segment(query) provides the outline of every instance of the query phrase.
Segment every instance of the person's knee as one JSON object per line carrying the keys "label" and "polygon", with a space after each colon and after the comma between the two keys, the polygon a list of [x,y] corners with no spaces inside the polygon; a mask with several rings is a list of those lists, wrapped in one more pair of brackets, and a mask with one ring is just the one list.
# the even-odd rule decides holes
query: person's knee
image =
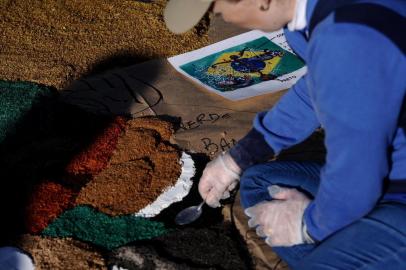
{"label": "person's knee", "polygon": [[[272,200],[268,192],[268,187],[272,185],[278,185],[286,187],[291,187],[298,188],[299,190],[308,192],[312,195],[315,190],[317,190],[318,182],[314,177],[319,174],[317,173],[320,166],[318,167],[311,163],[287,162],[270,162],[268,163],[258,164],[247,169],[242,175],[240,179],[240,189],[242,206],[245,208],[250,207],[265,200]],[[309,171],[313,171],[313,174],[309,176]]]}
{"label": "person's knee", "polygon": [[288,170],[282,170],[276,161],[271,163],[260,164],[253,166],[244,171],[244,172],[240,178],[240,186],[241,192],[247,192],[254,193],[263,190],[267,192],[267,188],[271,185],[280,185],[285,186],[290,183],[290,178],[292,178]]}
{"label": "person's knee", "polygon": [[242,175],[240,179],[240,189],[241,203],[244,209],[252,206],[262,201],[270,199],[267,189],[268,186],[267,181],[264,181],[263,177],[263,172],[259,171],[257,165],[247,169]]}
{"label": "person's knee", "polygon": [[262,190],[266,190],[266,189],[268,185],[266,180],[265,182],[264,176],[262,171],[257,169],[260,166],[254,166],[249,168],[241,175],[240,180],[240,191],[246,193],[254,193],[258,192]]}

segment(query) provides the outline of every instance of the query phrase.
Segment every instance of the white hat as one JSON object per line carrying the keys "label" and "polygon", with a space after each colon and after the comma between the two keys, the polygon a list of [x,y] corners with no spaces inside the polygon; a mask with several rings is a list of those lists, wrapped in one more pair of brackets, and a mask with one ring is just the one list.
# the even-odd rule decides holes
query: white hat
{"label": "white hat", "polygon": [[167,26],[169,30],[177,34],[183,33],[187,31],[196,25],[201,19],[205,14],[210,7],[213,0],[170,0],[167,4],[164,13],[164,19]]}

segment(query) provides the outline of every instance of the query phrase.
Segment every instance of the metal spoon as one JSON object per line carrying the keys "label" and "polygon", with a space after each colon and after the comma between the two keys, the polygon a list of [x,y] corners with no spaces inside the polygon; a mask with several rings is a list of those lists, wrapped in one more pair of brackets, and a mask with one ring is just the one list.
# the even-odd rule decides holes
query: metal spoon
{"label": "metal spoon", "polygon": [[177,214],[175,218],[175,223],[179,225],[184,225],[189,224],[196,220],[201,216],[202,212],[202,208],[205,202],[206,201],[202,201],[199,205],[189,207],[184,209]]}

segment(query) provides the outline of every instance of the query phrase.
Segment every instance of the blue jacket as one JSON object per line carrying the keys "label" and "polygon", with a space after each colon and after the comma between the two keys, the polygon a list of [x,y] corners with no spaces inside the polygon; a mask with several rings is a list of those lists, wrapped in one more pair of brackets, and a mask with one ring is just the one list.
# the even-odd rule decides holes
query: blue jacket
{"label": "blue jacket", "polygon": [[[321,180],[317,195],[305,211],[304,218],[309,234],[315,239],[319,241],[370,212],[381,199],[406,202],[406,193],[386,193],[384,187],[386,179],[393,181],[406,180],[406,131],[399,126],[399,119],[406,93],[406,54],[380,31],[364,25],[355,23],[336,23],[334,12],[318,24],[308,41],[306,33],[309,29],[292,32],[285,30],[286,37],[293,50],[307,63],[308,73],[294,85],[270,111],[258,114],[254,121],[254,129],[229,152],[239,165],[244,169],[304,140],[321,126],[325,132],[325,144],[327,151],[326,162],[321,172]],[[406,18],[406,1],[398,0],[370,0],[358,2],[376,3],[392,10]],[[309,0],[307,8],[307,21],[309,22],[317,0]],[[403,32],[406,39],[406,30],[398,25],[389,25],[393,29]]]}

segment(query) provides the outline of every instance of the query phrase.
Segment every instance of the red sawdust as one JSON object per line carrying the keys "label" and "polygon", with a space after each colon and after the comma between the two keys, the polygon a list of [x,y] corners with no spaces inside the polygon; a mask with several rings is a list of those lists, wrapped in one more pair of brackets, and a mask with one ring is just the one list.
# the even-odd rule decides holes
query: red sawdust
{"label": "red sawdust", "polygon": [[26,210],[26,227],[29,232],[34,234],[39,233],[51,222],[63,212],[63,211],[72,206],[72,203],[76,195],[74,191],[60,184],[48,181],[45,181],[37,186],[32,195]]}
{"label": "red sawdust", "polygon": [[116,117],[113,121],[95,140],[89,147],[81,152],[67,165],[66,169],[66,173],[71,176],[69,179],[82,178],[79,176],[87,176],[91,177],[101,172],[107,166],[110,159],[117,145],[118,140],[119,136],[125,128],[126,122],[123,117]]}
{"label": "red sawdust", "polygon": [[[25,220],[27,231],[34,234],[40,233],[44,228],[64,211],[72,206],[79,189],[95,175],[101,171],[107,166],[113,152],[116,147],[119,136],[125,128],[126,122],[124,118],[120,117],[116,117],[107,127],[94,141],[91,145],[81,152],[67,165],[63,184],[57,183],[61,181],[45,181],[36,186],[34,191],[30,199],[27,207]],[[74,184],[68,187],[64,184]]]}
{"label": "red sawdust", "polygon": [[[113,215],[118,215],[135,213],[156,199],[166,187],[173,185],[176,181],[180,174],[179,151],[168,142],[173,132],[172,125],[154,118],[144,118],[127,121],[121,117],[116,117],[112,123],[99,135],[91,145],[81,152],[68,164],[63,181],[52,180],[43,182],[36,187],[30,199],[26,213],[26,223],[27,231],[34,234],[39,233],[64,211],[76,204],[89,204],[106,213]],[[81,187],[86,183],[86,187]]]}

